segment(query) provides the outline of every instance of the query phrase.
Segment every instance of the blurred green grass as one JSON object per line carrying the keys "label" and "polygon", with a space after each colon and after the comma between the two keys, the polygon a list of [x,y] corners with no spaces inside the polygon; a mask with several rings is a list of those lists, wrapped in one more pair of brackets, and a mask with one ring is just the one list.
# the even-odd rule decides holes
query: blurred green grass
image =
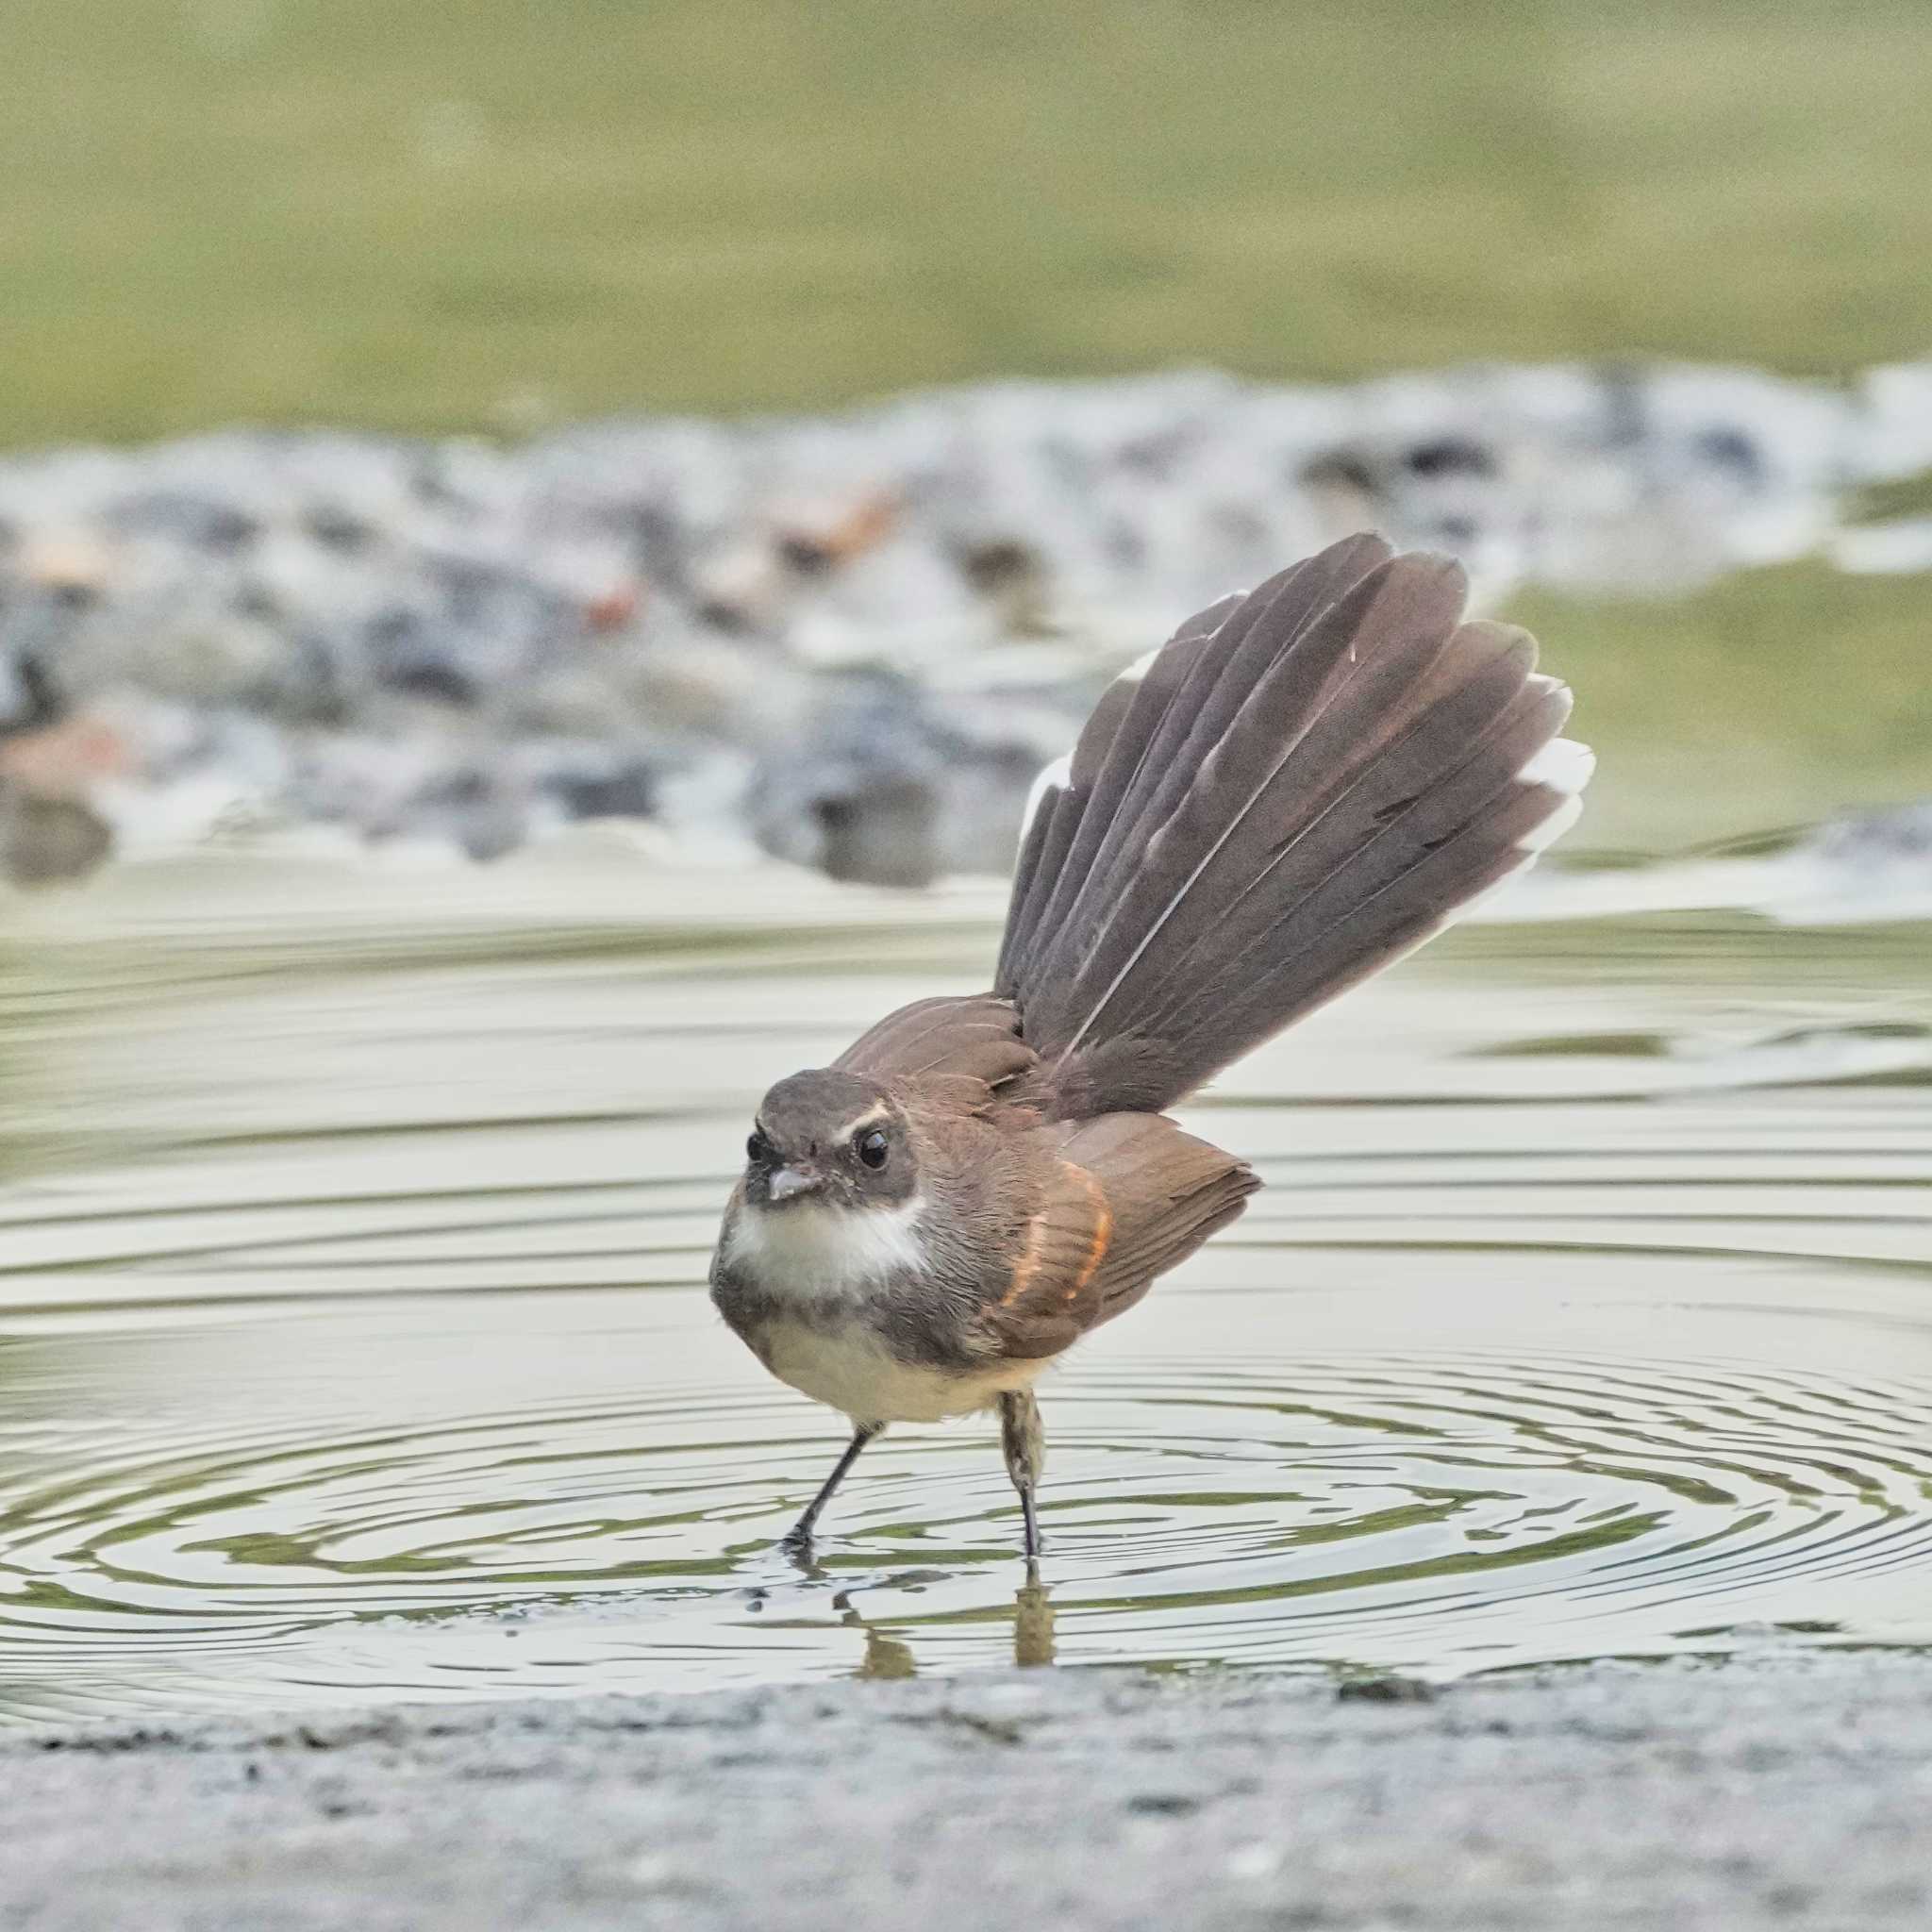
{"label": "blurred green grass", "polygon": [[1840,809],[1924,796],[1932,789],[1932,581],[1924,576],[1849,576],[1808,562],[1744,573],[1672,601],[1589,600],[1539,591],[1517,595],[1507,614],[1540,636],[1544,667],[1570,680],[1578,695],[1572,730],[1602,754],[1580,838],[1582,845],[1654,852],[1807,823]]}
{"label": "blurred green grass", "polygon": [[[1260,0],[976,0],[928,8],[868,0],[11,0],[0,13],[1,442],[146,436],[239,419],[486,431],[618,408],[818,408],[913,384],[1016,374],[1088,375],[1200,360],[1270,379],[1329,378],[1484,358],[1655,355],[1746,360],[1826,375],[1932,346],[1932,19],[1923,2],[1834,9],[1718,0],[1666,7],[1561,0],[1282,7]],[[1932,783],[1932,694],[1924,579],[1850,580],[1811,566],[1754,575],[1661,607],[1526,597],[1518,608],[1585,694],[1577,726],[1610,752],[1591,825],[1598,842],[1724,834]]]}
{"label": "blurred green grass", "polygon": [[239,418],[468,429],[612,408],[813,407],[909,384],[1023,372],[1087,375],[1199,359],[1266,377],[1332,377],[1474,358],[1642,353],[1749,359],[1816,373],[1924,350],[1932,302],[1932,32],[1923,2],[1832,9],[1719,0],[1666,8],[1568,1],[1282,7],[1260,0],[978,0],[927,8],[871,0],[8,0],[0,17],[0,293],[11,379],[0,387],[0,444],[82,435],[132,438]]}

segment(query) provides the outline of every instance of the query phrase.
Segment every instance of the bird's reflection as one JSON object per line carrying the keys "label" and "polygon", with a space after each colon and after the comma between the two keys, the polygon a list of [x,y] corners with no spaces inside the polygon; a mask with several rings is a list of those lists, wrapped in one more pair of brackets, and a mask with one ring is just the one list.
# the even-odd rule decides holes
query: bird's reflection
{"label": "bird's reflection", "polygon": [[1021,1667],[1050,1666],[1056,1662],[1055,1618],[1048,1592],[1034,1575],[1015,1593],[1014,1660]]}
{"label": "bird's reflection", "polygon": [[[909,1679],[918,1674],[917,1662],[904,1625],[895,1630],[867,1623],[844,1591],[833,1599],[843,1624],[861,1631],[865,1650],[852,1675],[860,1680]],[[1020,1667],[1048,1666],[1056,1662],[1055,1614],[1046,1590],[1035,1576],[1015,1592],[1013,1626],[1013,1662]]]}
{"label": "bird's reflection", "polygon": [[[853,1675],[862,1679],[905,1679],[918,1675],[918,1664],[908,1638],[917,1625],[884,1626],[869,1624],[852,1601],[850,1590],[840,1589],[830,1600],[843,1625],[861,1631],[865,1649]],[[1041,1582],[1037,1567],[1029,1562],[1025,1581],[1015,1592],[1012,1622],[1012,1660],[1019,1667],[1051,1666],[1056,1662],[1055,1614],[1046,1587]],[[805,1582],[823,1585],[832,1582],[834,1574],[819,1561],[811,1543],[777,1545],[774,1555]],[[890,1579],[897,1585],[939,1579],[941,1572],[906,1572]],[[759,1583],[747,1591],[749,1607],[761,1610],[770,1599],[769,1587]]]}
{"label": "bird's reflection", "polygon": [[862,1680],[909,1679],[917,1674],[917,1665],[909,1645],[880,1628],[865,1624],[855,1608],[847,1606],[841,1621],[862,1630],[865,1652],[852,1675]]}

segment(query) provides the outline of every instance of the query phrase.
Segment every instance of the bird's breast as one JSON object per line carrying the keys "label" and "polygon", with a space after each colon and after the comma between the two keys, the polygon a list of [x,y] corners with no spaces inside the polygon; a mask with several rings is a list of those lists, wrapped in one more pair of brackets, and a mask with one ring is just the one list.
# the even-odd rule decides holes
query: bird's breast
{"label": "bird's breast", "polygon": [[990,1359],[974,1318],[978,1299],[951,1279],[943,1255],[922,1233],[923,1203],[916,1198],[899,1206],[846,1208],[807,1200],[766,1210],[739,1200],[726,1219],[712,1273],[712,1297],[726,1320],[776,1378],[860,1422],[930,1422],[984,1408],[1003,1391],[1026,1386],[1044,1364]]}
{"label": "bird's breast", "polygon": [[1046,1365],[1043,1360],[995,1361],[966,1368],[907,1359],[895,1351],[886,1334],[860,1316],[826,1324],[777,1314],[768,1318],[747,1338],[774,1375],[810,1398],[841,1411],[859,1423],[929,1423],[987,1408],[1002,1391],[1029,1385]]}

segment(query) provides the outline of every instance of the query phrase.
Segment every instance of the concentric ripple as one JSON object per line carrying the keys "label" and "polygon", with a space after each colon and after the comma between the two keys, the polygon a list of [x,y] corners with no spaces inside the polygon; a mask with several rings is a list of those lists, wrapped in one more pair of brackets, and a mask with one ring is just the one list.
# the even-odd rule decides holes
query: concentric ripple
{"label": "concentric ripple", "polygon": [[1795,1641],[1932,1642],[1932,1154],[1921,944],[1807,941],[1733,928],[1598,932],[1593,968],[1572,934],[1484,934],[1438,972],[1371,990],[1235,1076],[1198,1124],[1255,1158],[1270,1184],[1241,1224],[1042,1385],[1050,1444],[1043,1578],[1026,1585],[1011,1493],[985,1422],[893,1432],[869,1451],[828,1515],[815,1568],[800,1570],[773,1548],[841,1446],[840,1422],[772,1384],[712,1318],[699,1283],[750,1092],[769,1073],[824,1058],[871,1009],[961,978],[733,940],[711,955],[495,953],[269,970],[243,993],[225,971],[144,1002],[99,964],[114,1012],[62,1009],[37,1067],[53,1089],[26,1171],[0,1191],[0,1721],[158,1707],[656,1688],[835,1674],[941,1673],[1012,1659],[1459,1672],[1527,1662]]}
{"label": "concentric ripple", "polygon": [[[830,1421],[745,1374],[691,1291],[629,1298],[580,1293],[465,1304],[459,1327],[420,1303],[39,1341],[41,1399],[0,1432],[0,1704],[27,1714],[101,1696],[134,1702],[687,1684],[861,1668],[889,1636],[904,1667],[944,1671],[1009,1657],[1016,1641],[1013,1506],[989,1431],[973,1422],[891,1437],[870,1453],[836,1507],[815,1574],[795,1571],[771,1546],[838,1446]],[[1671,1264],[1646,1311],[1674,1331],[1672,1359],[1608,1352],[1622,1322],[1544,1309],[1519,1261],[1491,1282],[1481,1346],[1415,1289],[1324,1292],[1336,1258],[1321,1257],[1297,1288],[1239,1288],[1200,1272],[1049,1384],[1048,1599],[1060,1659],[1295,1663],[1441,1670],[1747,1641],[1775,1629],[1932,1639],[1932,1386],[1887,1367],[1893,1283],[1872,1281],[1830,1324],[1870,1331],[1859,1374],[1809,1365],[1818,1309],[1693,1302],[1707,1261]],[[88,1425],[48,1396],[84,1368],[114,1416]],[[1711,1353],[1727,1333],[1757,1338],[1757,1360]],[[1202,1347],[1202,1330],[1248,1338],[1238,1357]]]}

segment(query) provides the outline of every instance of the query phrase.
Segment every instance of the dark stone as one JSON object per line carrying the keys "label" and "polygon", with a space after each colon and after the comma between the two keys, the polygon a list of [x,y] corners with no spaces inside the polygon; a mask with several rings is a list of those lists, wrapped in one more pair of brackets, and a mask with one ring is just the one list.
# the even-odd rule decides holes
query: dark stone
{"label": "dark stone", "polygon": [[19,885],[37,886],[78,878],[96,869],[109,855],[112,845],[111,828],[90,807],[75,801],[34,797],[0,787],[0,874]]}
{"label": "dark stone", "polygon": [[48,587],[42,594],[47,604],[58,610],[69,613],[79,613],[95,608],[102,600],[103,593],[99,586],[73,579],[69,579]]}
{"label": "dark stone", "polygon": [[369,523],[343,510],[316,505],[308,509],[302,520],[305,531],[325,548],[344,555],[355,554],[368,549],[375,540],[376,532]]}
{"label": "dark stone", "polygon": [[1500,467],[1492,450],[1471,438],[1450,435],[1425,441],[1410,447],[1405,458],[1406,466],[1415,476],[1431,479],[1453,475],[1487,478],[1497,475]]}
{"label": "dark stone", "polygon": [[694,614],[701,623],[726,635],[742,636],[750,634],[756,627],[750,613],[741,606],[724,598],[706,597],[694,606]]}
{"label": "dark stone", "polygon": [[281,622],[285,616],[280,601],[266,586],[248,580],[238,587],[232,599],[231,607],[237,614],[266,623]]}
{"label": "dark stone", "polygon": [[0,732],[37,729],[59,719],[66,705],[41,652],[30,648],[15,651],[9,666],[4,655],[0,655]]}
{"label": "dark stone", "polygon": [[109,508],[103,520],[110,526],[130,534],[167,538],[216,556],[232,556],[255,541],[263,529],[260,519],[232,504],[182,491],[160,490],[126,497]]}
{"label": "dark stone", "polygon": [[371,666],[377,681],[388,689],[458,706],[472,706],[480,695],[477,679],[460,660],[453,639],[420,611],[399,607],[376,616],[366,627],[364,639]]}
{"label": "dark stone", "polygon": [[962,575],[974,591],[986,596],[996,596],[1035,580],[1041,568],[1040,557],[1031,547],[1017,539],[995,539],[961,547],[957,553],[957,561]]}
{"label": "dark stone", "polygon": [[929,785],[913,777],[880,774],[841,793],[818,797],[812,804],[822,832],[821,865],[835,880],[912,888],[931,883],[939,871],[935,842],[936,799]]}
{"label": "dark stone", "polygon": [[1345,1680],[1338,1686],[1337,1696],[1340,1701],[1380,1704],[1426,1704],[1436,1701],[1437,1691],[1434,1686],[1424,1680],[1393,1674],[1378,1676]]}
{"label": "dark stone", "polygon": [[1366,458],[1357,451],[1339,448],[1313,458],[1302,468],[1296,480],[1310,488],[1341,488],[1366,495],[1379,493],[1379,480],[1374,468]]}
{"label": "dark stone", "polygon": [[826,544],[811,537],[795,534],[785,534],[776,539],[775,551],[780,561],[795,575],[808,578],[823,576],[829,574],[836,560],[834,554]]}
{"label": "dark stone", "polygon": [[641,759],[616,763],[603,771],[580,770],[553,774],[547,785],[573,819],[650,818],[658,807],[658,776],[654,767]]}
{"label": "dark stone", "polygon": [[1733,426],[1719,426],[1701,431],[1691,440],[1695,455],[1716,467],[1732,471],[1741,481],[1754,488],[1761,487],[1767,479],[1767,466],[1759,447],[1742,431]]}

